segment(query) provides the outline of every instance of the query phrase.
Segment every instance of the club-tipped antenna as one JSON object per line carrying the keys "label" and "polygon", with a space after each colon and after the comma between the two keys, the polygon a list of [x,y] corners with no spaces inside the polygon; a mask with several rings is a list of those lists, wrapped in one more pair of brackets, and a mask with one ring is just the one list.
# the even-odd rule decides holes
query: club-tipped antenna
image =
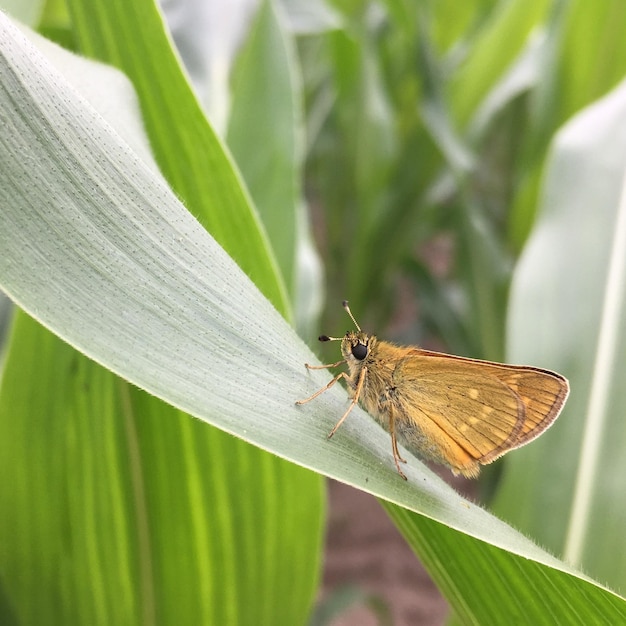
{"label": "club-tipped antenna", "polygon": [[[356,321],[348,305],[348,301],[344,300],[342,303],[343,308],[345,309],[359,332],[362,332],[360,327]],[[345,338],[341,337],[332,337],[325,335],[321,335],[317,338],[320,342],[335,341],[341,341]]]}
{"label": "club-tipped antenna", "polygon": [[359,332],[362,332],[360,327],[358,323],[356,321],[348,305],[348,301],[344,300],[342,303],[343,308],[345,309]]}

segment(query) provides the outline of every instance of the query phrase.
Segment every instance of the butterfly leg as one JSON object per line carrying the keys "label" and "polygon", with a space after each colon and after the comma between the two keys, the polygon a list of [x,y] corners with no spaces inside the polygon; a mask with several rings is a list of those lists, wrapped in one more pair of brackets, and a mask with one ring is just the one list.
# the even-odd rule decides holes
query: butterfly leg
{"label": "butterfly leg", "polygon": [[314,369],[316,370],[321,369],[325,369],[337,367],[346,363],[345,359],[332,364],[330,364],[315,366],[305,363],[305,367],[308,369]]}
{"label": "butterfly leg", "polygon": [[[364,366],[360,372],[353,398],[348,408],[329,434],[328,439],[332,437],[347,417],[357,403],[366,377],[367,368]],[[347,373],[343,373],[343,375],[350,384],[350,379]]]}
{"label": "butterfly leg", "polygon": [[392,447],[392,451],[394,459],[395,464],[398,472],[403,479],[407,480],[406,476],[401,470],[399,462],[406,463],[406,460],[401,457],[398,448],[397,439],[395,431],[395,411],[393,405],[390,405],[389,414],[389,430],[391,437]]}
{"label": "butterfly leg", "polygon": [[[320,389],[309,397],[303,400],[299,400],[294,403],[297,405],[301,405],[309,402],[317,397],[324,392],[332,387],[339,379],[344,378],[349,379],[349,376],[344,371],[336,376],[325,386]],[[321,369],[324,367],[333,367],[338,364],[333,365],[325,366],[306,366],[312,369]]]}

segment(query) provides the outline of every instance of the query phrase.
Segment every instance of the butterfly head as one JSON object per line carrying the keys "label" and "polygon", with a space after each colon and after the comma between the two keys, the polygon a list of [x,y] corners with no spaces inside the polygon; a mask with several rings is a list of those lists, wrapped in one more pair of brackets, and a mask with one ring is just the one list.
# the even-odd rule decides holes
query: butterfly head
{"label": "butterfly head", "polygon": [[341,350],[344,357],[349,365],[353,364],[356,365],[361,362],[365,361],[370,353],[372,340],[373,338],[361,331],[348,331],[341,341]]}
{"label": "butterfly head", "polygon": [[341,351],[344,358],[350,369],[359,369],[361,365],[367,358],[376,342],[376,337],[368,334],[362,331],[349,309],[347,301],[343,301],[343,306],[351,318],[357,329],[356,331],[347,331],[344,337],[331,337],[324,335],[319,337],[319,341],[341,341]]}

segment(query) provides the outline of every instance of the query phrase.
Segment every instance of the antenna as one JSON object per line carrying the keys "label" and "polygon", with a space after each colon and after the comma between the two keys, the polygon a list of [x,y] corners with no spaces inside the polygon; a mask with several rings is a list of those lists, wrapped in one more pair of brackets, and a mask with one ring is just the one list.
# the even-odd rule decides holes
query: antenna
{"label": "antenna", "polygon": [[[342,303],[343,308],[344,308],[350,317],[359,332],[362,332],[360,327],[356,321],[348,305],[348,301],[344,300]],[[335,341],[339,341],[343,340],[343,337],[331,337],[326,335],[322,335],[318,337],[319,342]]]}
{"label": "antenna", "polygon": [[359,332],[362,332],[360,327],[356,321],[348,305],[348,301],[344,300],[342,303],[343,308],[344,308],[352,320],[354,324]]}

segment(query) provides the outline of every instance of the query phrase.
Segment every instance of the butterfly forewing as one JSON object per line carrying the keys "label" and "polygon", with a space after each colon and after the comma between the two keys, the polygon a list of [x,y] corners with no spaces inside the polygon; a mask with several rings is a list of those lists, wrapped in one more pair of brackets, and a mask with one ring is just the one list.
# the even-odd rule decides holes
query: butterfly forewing
{"label": "butterfly forewing", "polygon": [[[474,459],[482,463],[493,461],[507,451],[520,446],[536,437],[554,421],[567,395],[567,384],[563,378],[551,372],[523,366],[511,366],[456,357],[420,350],[412,350],[398,364],[393,377],[411,383],[403,385],[407,414],[422,416],[424,421],[417,427],[429,429],[433,424],[451,439],[450,447],[458,446]],[[476,366],[469,376],[468,362]]]}
{"label": "butterfly forewing", "polygon": [[[416,409],[425,420],[430,420],[474,458],[478,460],[517,436],[522,427],[524,416],[524,407],[517,396],[500,381],[491,376],[477,375],[470,382],[465,372],[450,371],[449,363],[428,357],[421,362],[402,363],[400,374],[412,382],[410,389],[403,394],[407,412],[415,414],[409,407]],[[419,366],[419,373],[414,369]]]}

